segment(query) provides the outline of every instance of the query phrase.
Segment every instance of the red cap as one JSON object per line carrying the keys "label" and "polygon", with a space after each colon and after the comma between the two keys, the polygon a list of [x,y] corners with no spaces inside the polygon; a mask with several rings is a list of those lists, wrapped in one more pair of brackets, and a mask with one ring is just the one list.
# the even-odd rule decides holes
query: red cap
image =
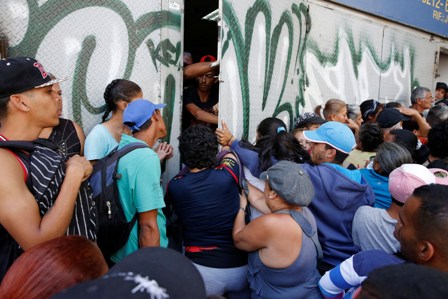
{"label": "red cap", "polygon": [[206,55],[202,57],[201,56],[200,62],[213,62],[217,60],[213,55]]}

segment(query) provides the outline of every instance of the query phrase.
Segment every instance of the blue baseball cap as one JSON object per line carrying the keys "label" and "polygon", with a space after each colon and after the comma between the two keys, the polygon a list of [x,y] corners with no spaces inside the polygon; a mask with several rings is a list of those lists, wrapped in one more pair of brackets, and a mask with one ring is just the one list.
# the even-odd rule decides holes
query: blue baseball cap
{"label": "blue baseball cap", "polygon": [[319,143],[323,143],[327,144],[340,151],[347,154],[351,152],[354,147],[355,147],[356,143],[354,135],[349,127],[345,124],[339,122],[329,121],[322,125],[316,130],[312,131],[307,130],[303,132],[304,138],[312,142]]}
{"label": "blue baseball cap", "polygon": [[131,102],[124,111],[123,118],[123,123],[131,128],[132,132],[137,132],[140,130],[141,126],[145,124],[152,116],[156,110],[160,109],[166,106],[165,102],[160,104],[155,104],[148,100],[141,98]]}

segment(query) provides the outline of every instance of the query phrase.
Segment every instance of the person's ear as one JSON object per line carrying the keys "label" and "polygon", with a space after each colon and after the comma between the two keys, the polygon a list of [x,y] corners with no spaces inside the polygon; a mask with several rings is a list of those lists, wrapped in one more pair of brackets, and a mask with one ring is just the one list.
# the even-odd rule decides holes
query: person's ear
{"label": "person's ear", "polygon": [[161,116],[161,114],[160,110],[155,110],[151,117],[151,121],[154,122],[160,121],[159,120]]}
{"label": "person's ear", "polygon": [[116,102],[116,106],[119,110],[124,111],[127,107],[129,103],[124,100],[118,100],[120,101]]}
{"label": "person's ear", "polygon": [[26,111],[24,112],[30,111],[30,106],[28,100],[28,99],[25,95],[19,94],[14,94],[10,96],[10,100],[9,103],[15,107],[17,109],[21,111]]}
{"label": "person's ear", "polygon": [[326,150],[326,154],[327,158],[329,158],[333,159],[336,155],[336,149],[332,148]]}
{"label": "person's ear", "polygon": [[428,262],[433,258],[435,251],[434,245],[428,241],[423,241],[417,246],[419,246],[418,251],[418,257],[421,262],[426,263]]}
{"label": "person's ear", "polygon": [[277,197],[277,193],[275,191],[271,190],[269,193],[269,199],[273,199]]}

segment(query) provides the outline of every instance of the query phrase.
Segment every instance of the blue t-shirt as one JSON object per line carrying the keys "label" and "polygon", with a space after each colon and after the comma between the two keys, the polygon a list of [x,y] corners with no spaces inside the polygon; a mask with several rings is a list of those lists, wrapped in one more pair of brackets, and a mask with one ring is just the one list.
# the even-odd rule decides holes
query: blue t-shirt
{"label": "blue t-shirt", "polygon": [[190,172],[185,175],[177,176],[170,181],[167,188],[167,198],[171,201],[182,228],[182,234],[187,256],[196,263],[209,267],[228,268],[240,266],[247,263],[247,254],[242,254],[235,248],[232,236],[233,223],[240,206],[238,183],[239,166],[234,159],[224,158],[218,166],[197,172]]}
{"label": "blue t-shirt", "polygon": [[[117,171],[121,176],[117,183],[121,201],[126,218],[130,222],[135,214],[157,209],[158,210],[157,221],[160,237],[160,247],[167,247],[168,241],[166,234],[166,221],[162,209],[165,205],[163,195],[163,191],[160,182],[161,169],[160,166],[160,161],[156,153],[151,148],[141,148],[134,150],[121,158],[119,162]],[[138,243],[138,219],[130,234],[128,241],[125,246],[116,253],[111,256],[112,261],[116,263],[139,248]],[[123,134],[119,146],[121,148],[128,144],[136,142],[144,142],[126,134]]]}
{"label": "blue t-shirt", "polygon": [[84,155],[88,161],[98,160],[104,157],[108,154],[115,148],[118,146],[118,142],[113,137],[105,126],[101,124],[97,124],[91,131],[86,138],[85,142],[84,151]]}
{"label": "blue t-shirt", "polygon": [[374,192],[375,196],[375,200],[374,207],[388,209],[392,203],[392,199],[388,188],[389,184],[389,178],[381,175],[377,173],[372,169],[360,169],[361,173],[365,179],[372,188]]}

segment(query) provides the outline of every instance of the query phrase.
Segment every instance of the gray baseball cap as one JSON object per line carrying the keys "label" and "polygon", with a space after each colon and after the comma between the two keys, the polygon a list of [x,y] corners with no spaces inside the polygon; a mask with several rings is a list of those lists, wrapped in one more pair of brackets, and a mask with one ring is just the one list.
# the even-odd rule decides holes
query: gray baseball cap
{"label": "gray baseball cap", "polygon": [[280,161],[266,171],[265,171],[260,174],[260,179],[268,181],[271,188],[273,190],[283,199],[288,203],[297,206],[305,207],[309,205],[315,194],[313,185],[308,174],[303,169],[301,165],[290,161]]}

